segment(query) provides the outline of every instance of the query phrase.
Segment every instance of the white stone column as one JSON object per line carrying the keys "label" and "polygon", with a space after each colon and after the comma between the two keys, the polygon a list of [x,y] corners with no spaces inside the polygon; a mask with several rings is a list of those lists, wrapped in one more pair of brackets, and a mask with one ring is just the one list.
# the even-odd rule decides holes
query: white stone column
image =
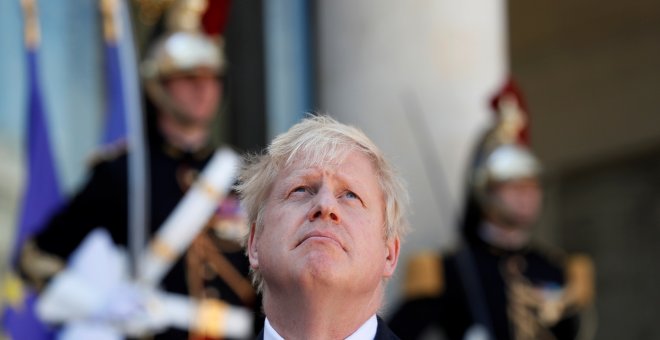
{"label": "white stone column", "polygon": [[400,279],[404,273],[407,255],[423,249],[445,249],[456,240],[456,220],[462,208],[465,186],[465,174],[472,148],[480,131],[492,116],[488,104],[491,96],[503,82],[508,72],[508,58],[506,44],[506,10],[504,0],[425,0],[398,1],[394,0],[317,1],[319,71],[318,78],[320,109],[347,123],[361,127],[390,156],[408,182],[412,203],[411,221],[413,230],[404,244],[398,275],[390,283],[387,298],[391,307],[398,298]]}

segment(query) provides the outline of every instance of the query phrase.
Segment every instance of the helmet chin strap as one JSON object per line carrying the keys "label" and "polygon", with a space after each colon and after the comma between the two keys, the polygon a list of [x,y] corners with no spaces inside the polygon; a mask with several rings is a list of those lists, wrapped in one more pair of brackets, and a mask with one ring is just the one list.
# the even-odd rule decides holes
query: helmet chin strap
{"label": "helmet chin strap", "polygon": [[514,216],[514,215],[502,201],[491,194],[487,194],[482,200],[481,204],[488,219],[494,224],[502,228],[510,230],[527,230],[531,224],[527,224]]}
{"label": "helmet chin strap", "polygon": [[157,79],[151,79],[146,81],[145,86],[148,94],[151,98],[156,106],[163,112],[171,116],[181,125],[187,127],[193,126],[194,122],[187,113],[186,110],[176,103],[165,89],[161,81]]}
{"label": "helmet chin strap", "polygon": [[511,250],[518,250],[523,248],[529,244],[531,234],[529,230],[521,229],[506,229],[490,221],[484,221],[479,227],[478,234],[482,240],[489,244],[502,249]]}

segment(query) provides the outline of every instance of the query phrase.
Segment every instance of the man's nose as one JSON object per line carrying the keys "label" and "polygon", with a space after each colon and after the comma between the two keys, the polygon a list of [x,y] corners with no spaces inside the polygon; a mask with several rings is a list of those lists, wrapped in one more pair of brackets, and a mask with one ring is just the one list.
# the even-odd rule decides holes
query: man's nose
{"label": "man's nose", "polygon": [[317,219],[326,220],[326,219],[331,221],[337,223],[341,222],[341,218],[339,214],[338,203],[337,199],[333,193],[326,188],[322,188],[316,195],[313,207],[310,211],[308,217],[309,221],[313,221]]}

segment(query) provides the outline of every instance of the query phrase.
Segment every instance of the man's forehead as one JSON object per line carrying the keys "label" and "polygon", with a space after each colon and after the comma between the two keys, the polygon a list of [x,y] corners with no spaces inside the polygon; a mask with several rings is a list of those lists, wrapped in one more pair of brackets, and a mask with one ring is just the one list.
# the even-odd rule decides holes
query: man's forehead
{"label": "man's forehead", "polygon": [[[346,150],[335,157],[317,158],[315,162],[306,157],[300,157],[292,161],[280,174],[280,178],[307,178],[311,179],[324,176],[331,176],[346,179],[360,175],[373,176],[374,168],[369,158],[361,152],[356,150]],[[356,158],[361,158],[364,162],[368,162],[370,171],[367,173],[358,168],[356,163],[360,161]]]}
{"label": "man's forehead", "polygon": [[339,170],[341,163],[335,162],[328,162],[321,164],[316,164],[308,165],[303,162],[294,162],[283,170],[280,175],[281,179],[288,180],[296,180],[305,179],[309,180],[316,179],[326,176],[337,176],[341,177],[341,174]]}

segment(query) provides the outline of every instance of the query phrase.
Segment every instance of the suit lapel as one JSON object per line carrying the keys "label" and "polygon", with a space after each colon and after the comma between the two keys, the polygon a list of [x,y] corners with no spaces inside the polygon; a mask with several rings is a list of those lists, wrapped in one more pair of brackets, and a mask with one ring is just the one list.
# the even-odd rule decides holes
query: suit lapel
{"label": "suit lapel", "polygon": [[378,316],[377,317],[378,325],[376,334],[374,338],[374,340],[400,340],[400,338],[393,333],[382,319]]}

